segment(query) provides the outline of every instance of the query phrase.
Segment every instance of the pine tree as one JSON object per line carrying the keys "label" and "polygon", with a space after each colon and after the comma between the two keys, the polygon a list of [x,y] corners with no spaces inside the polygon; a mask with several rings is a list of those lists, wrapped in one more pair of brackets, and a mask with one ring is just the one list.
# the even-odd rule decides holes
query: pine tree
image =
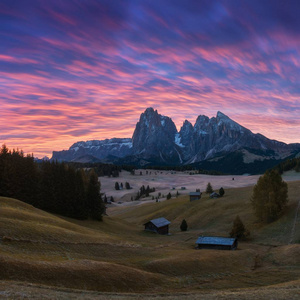
{"label": "pine tree", "polygon": [[171,196],[172,198],[170,191],[167,196],[167,200],[171,199]]}
{"label": "pine tree", "polygon": [[281,175],[277,171],[271,170],[272,171],[267,171],[264,175],[260,177],[256,185],[254,186],[253,193],[251,200],[253,208],[257,217],[260,221],[268,223],[273,221],[279,218],[287,204],[288,200],[288,187],[286,183],[282,179]]}
{"label": "pine tree", "polygon": [[120,190],[120,187],[118,182],[115,182],[115,190]]}
{"label": "pine tree", "polygon": [[224,189],[223,188],[222,186],[219,190],[219,195],[222,197],[225,193]]}
{"label": "pine tree", "polygon": [[206,193],[209,194],[213,193],[213,189],[210,182],[208,182],[206,189]]}
{"label": "pine tree", "polygon": [[181,231],[187,231],[188,226],[186,221],[184,218],[180,226]]}
{"label": "pine tree", "polygon": [[102,220],[102,215],[105,211],[105,207],[102,201],[100,191],[100,183],[96,174],[94,170],[92,168],[92,170],[89,174],[89,179],[87,191],[87,203],[89,211],[89,215],[94,219],[98,220]]}
{"label": "pine tree", "polygon": [[234,220],[232,229],[230,233],[231,238],[232,237],[235,237],[239,239],[245,239],[249,234],[239,216],[236,216],[235,220]]}

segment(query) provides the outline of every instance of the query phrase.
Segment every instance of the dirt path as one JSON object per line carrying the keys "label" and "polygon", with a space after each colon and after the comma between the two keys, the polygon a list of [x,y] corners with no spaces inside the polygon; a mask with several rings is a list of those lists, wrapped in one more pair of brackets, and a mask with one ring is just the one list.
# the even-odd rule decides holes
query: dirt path
{"label": "dirt path", "polygon": [[294,240],[295,229],[296,227],[298,217],[300,208],[300,201],[299,199],[298,205],[296,209],[295,217],[293,222],[292,231],[291,229],[291,234],[289,242],[289,244],[292,244]]}

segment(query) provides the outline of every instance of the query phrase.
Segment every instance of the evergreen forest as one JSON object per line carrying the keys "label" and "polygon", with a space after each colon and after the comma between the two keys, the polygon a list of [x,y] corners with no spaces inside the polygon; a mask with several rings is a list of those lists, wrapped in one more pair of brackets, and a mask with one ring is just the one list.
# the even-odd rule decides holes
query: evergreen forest
{"label": "evergreen forest", "polygon": [[105,207],[100,195],[100,185],[97,174],[93,169],[85,170],[81,168],[76,169],[72,166],[64,163],[45,161],[41,163],[35,163],[33,155],[24,155],[23,151],[15,150],[9,150],[4,144],[0,151],[0,196],[15,198],[22,201],[49,212],[59,214],[63,216],[79,219],[92,219],[101,220],[102,216],[105,211]]}

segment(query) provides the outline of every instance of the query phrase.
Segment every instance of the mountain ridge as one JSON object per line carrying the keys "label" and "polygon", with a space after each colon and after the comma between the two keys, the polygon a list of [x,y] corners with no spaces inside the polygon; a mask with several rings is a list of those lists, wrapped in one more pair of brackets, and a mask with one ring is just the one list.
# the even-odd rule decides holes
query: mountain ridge
{"label": "mountain ridge", "polygon": [[104,160],[108,157],[115,157],[118,162],[129,160],[134,161],[139,165],[138,161],[143,161],[143,165],[147,165],[147,161],[151,164],[155,163],[165,165],[179,165],[199,163],[208,160],[212,159],[222,153],[230,153],[241,150],[245,148],[264,151],[266,153],[275,152],[269,157],[276,160],[280,160],[290,156],[297,152],[300,152],[300,144],[295,143],[289,144],[275,140],[271,140],[259,133],[255,134],[245,127],[239,124],[220,111],[217,112],[216,117],[210,118],[204,115],[199,115],[196,120],[194,126],[187,120],[184,121],[179,131],[170,117],[159,114],[157,110],[149,107],[141,114],[131,138],[116,138],[101,140],[83,141],[75,143],[68,150],[58,151],[53,151],[52,160],[67,161],[73,161],[83,156],[90,155],[100,160]]}

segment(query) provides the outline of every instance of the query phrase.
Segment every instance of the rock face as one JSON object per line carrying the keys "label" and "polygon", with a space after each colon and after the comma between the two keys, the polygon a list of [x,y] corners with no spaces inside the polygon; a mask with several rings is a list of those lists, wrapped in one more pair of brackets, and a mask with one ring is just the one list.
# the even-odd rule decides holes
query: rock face
{"label": "rock face", "polygon": [[176,127],[172,120],[168,117],[158,114],[157,110],[154,111],[153,108],[147,108],[145,112],[141,114],[140,119],[136,126],[132,139],[133,149],[133,154],[141,156],[146,159],[148,158],[155,157],[159,160],[165,161],[174,160],[174,158],[177,163],[178,155],[174,146],[174,142],[177,131]]}
{"label": "rock face", "polygon": [[69,150],[55,152],[54,150],[52,159],[71,161],[79,157],[86,155],[91,155],[101,160],[109,157],[124,158],[130,156],[133,160],[136,158],[153,162],[176,165],[198,162],[212,158],[223,153],[229,153],[246,148],[272,152],[273,157],[277,159],[286,157],[294,151],[300,151],[300,144],[292,144],[288,145],[284,143],[269,139],[260,134],[254,134],[248,129],[240,125],[221,112],[218,112],[216,117],[209,118],[203,115],[199,115],[194,126],[189,121],[185,120],[179,132],[171,118],[158,114],[158,112],[152,108],[148,108],[142,113],[134,131],[132,139],[116,139],[118,138],[96,141],[79,142],[72,145]]}
{"label": "rock face", "polygon": [[53,151],[52,159],[60,161],[72,161],[78,158],[86,155],[90,155],[99,159],[103,159],[110,155],[114,156],[119,158],[127,156],[132,154],[132,140],[129,138],[119,139],[121,138],[111,138],[113,139],[98,140],[94,140],[85,142],[81,141],[74,144],[68,150],[58,151]]}

